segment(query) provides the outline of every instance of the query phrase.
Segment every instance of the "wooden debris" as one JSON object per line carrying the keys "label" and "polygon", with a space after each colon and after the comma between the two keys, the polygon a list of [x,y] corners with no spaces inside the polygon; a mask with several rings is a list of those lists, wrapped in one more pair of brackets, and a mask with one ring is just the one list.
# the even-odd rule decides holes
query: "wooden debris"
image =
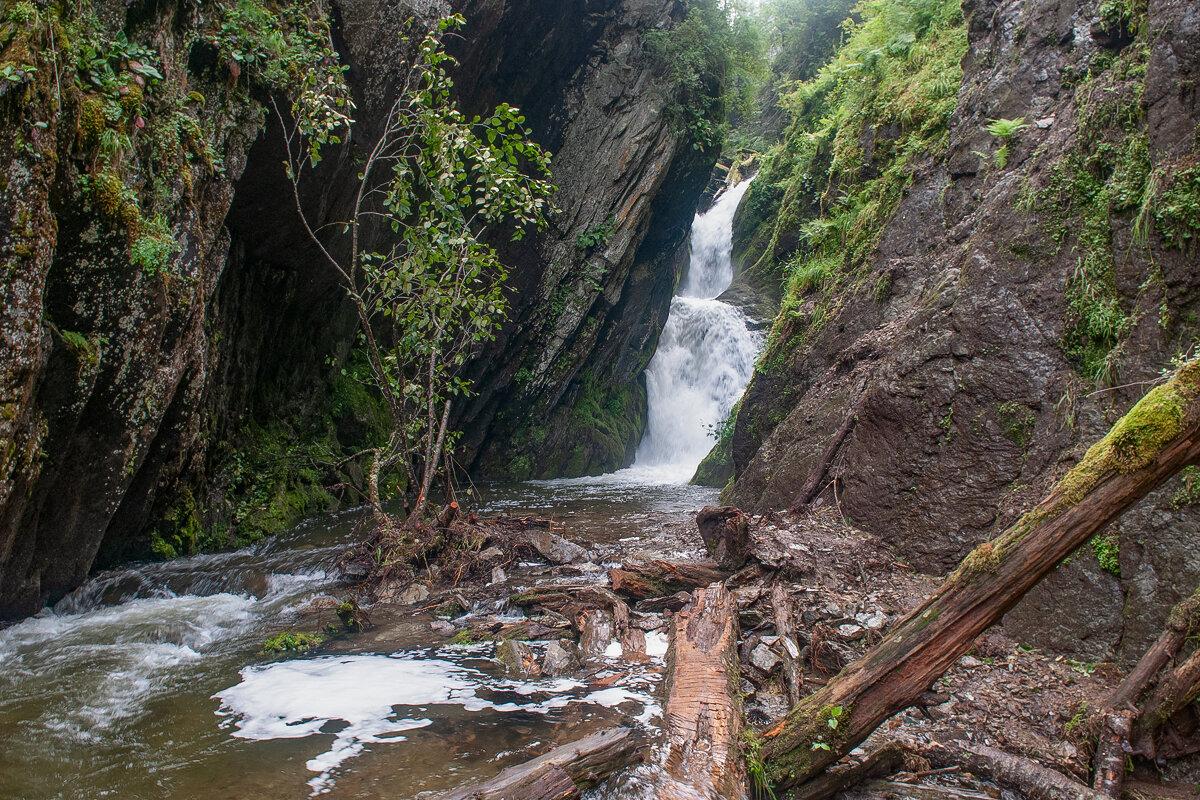
{"label": "wooden debris", "polygon": [[834,767],[789,792],[787,800],[827,800],[836,794],[867,780],[883,778],[895,772],[904,765],[905,748],[898,743],[886,743],[861,761],[853,764]]}
{"label": "wooden debris", "polygon": [[917,748],[920,755],[929,760],[932,765],[944,767],[958,766],[1018,792],[1027,797],[1036,797],[1042,800],[1106,800],[1107,796],[1061,774],[1046,768],[1027,758],[1010,754],[982,744],[963,741],[946,741],[923,745]]}
{"label": "wooden debris", "polygon": [[1094,788],[1108,797],[1119,798],[1124,780],[1127,755],[1129,750],[1133,724],[1133,712],[1128,710],[1109,710],[1103,717],[1094,762]]}
{"label": "wooden debris", "polygon": [[618,727],[592,734],[568,745],[561,746],[527,762],[504,769],[496,778],[459,789],[442,796],[441,800],[546,800],[578,796],[578,790],[573,794],[562,794],[563,784],[555,769],[565,773],[575,787],[587,788],[600,782],[611,773],[644,760],[644,744],[631,728]]}
{"label": "wooden debris", "polygon": [[[1150,391],[1052,490],[1047,498],[999,537],[976,547],[941,588],[855,663],[847,667],[817,693],[805,699],[783,719],[764,731],[762,754],[769,777],[777,789],[805,783],[858,745],[887,718],[907,707],[970,647],[978,635],[995,623],[1037,583],[1096,533],[1104,530],[1127,509],[1187,465],[1200,460],[1200,358],[1183,365],[1171,381]],[[829,750],[812,746],[826,730],[833,709],[840,710],[836,735],[824,738]]]}
{"label": "wooden debris", "polygon": [[646,563],[624,563],[622,567],[610,570],[609,575],[612,590],[624,596],[638,600],[654,597],[662,597],[723,581],[729,575],[712,562],[656,561]]}
{"label": "wooden debris", "polygon": [[793,607],[786,588],[782,583],[777,583],[772,586],[771,599],[774,612],[776,633],[779,637],[780,653],[782,660],[782,670],[789,706],[795,706],[804,695],[804,684],[800,650],[796,637],[796,630],[794,622]]}
{"label": "wooden debris", "polygon": [[734,597],[718,582],[706,588],[697,590],[694,603],[674,616],[667,659],[669,686],[665,715],[667,756],[665,765],[667,779],[659,788],[658,797],[667,800],[687,798],[724,798],[738,800],[747,796],[741,746],[742,714],[738,693],[737,656],[738,622]]}

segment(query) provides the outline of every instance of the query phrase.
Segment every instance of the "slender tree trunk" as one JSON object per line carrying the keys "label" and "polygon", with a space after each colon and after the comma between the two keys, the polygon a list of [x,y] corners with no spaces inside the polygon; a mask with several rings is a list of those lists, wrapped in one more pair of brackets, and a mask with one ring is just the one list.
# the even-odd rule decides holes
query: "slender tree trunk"
{"label": "slender tree trunk", "polygon": [[770,780],[777,787],[789,787],[809,780],[856,746],[889,717],[907,707],[970,647],[977,636],[996,622],[1036,584],[1093,535],[1101,531],[1137,501],[1185,466],[1200,461],[1200,359],[1184,365],[1169,382],[1150,391],[1053,489],[1046,499],[998,538],[980,545],[967,557],[943,586],[859,661],[847,667],[826,686],[765,731],[762,752]]}
{"label": "slender tree trunk", "polygon": [[[451,401],[446,399],[436,437],[436,443],[432,449],[432,455],[426,462],[421,491],[410,515],[415,524],[419,524],[424,515],[428,502],[428,497],[439,462],[439,456],[443,451],[450,413]],[[434,436],[432,425],[430,431],[430,438]]]}
{"label": "slender tree trunk", "polygon": [[381,521],[384,516],[379,490],[379,479],[381,468],[381,455],[379,449],[373,449],[372,458],[367,477],[367,491],[368,499],[377,522]]}

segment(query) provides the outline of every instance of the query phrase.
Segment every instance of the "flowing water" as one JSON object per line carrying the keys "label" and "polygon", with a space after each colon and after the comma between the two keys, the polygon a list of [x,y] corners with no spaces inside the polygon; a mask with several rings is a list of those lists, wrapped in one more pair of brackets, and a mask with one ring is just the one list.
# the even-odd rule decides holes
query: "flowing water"
{"label": "flowing water", "polygon": [[690,268],[674,299],[657,350],[646,371],[649,406],[647,430],[638,450],[634,468],[656,474],[666,483],[687,482],[714,443],[711,431],[725,420],[750,379],[762,339],[750,329],[742,311],[715,298],[729,286],[733,276],[731,261],[732,220],[738,204],[751,182],[745,181],[722,194],[708,212],[697,216],[692,227]]}
{"label": "flowing water", "polygon": [[[313,631],[329,620],[342,590],[332,565],[353,537],[354,512],[311,520],[287,535],[242,551],[125,567],[98,575],[50,611],[0,630],[0,799],[97,798],[348,798],[407,797],[447,789],[526,759],[549,742],[566,742],[616,722],[655,726],[661,713],[657,690],[667,641],[659,634],[648,634],[648,662],[632,664],[621,661],[619,647],[586,679],[509,680],[492,657],[491,644],[454,645],[432,629],[430,612],[383,608],[372,612],[373,630],[335,640],[314,653],[283,658],[259,652],[265,637],[284,630]],[[746,384],[759,343],[739,311],[714,299],[730,282],[728,229],[744,185],[729,190],[693,227],[693,259],[648,372],[650,415],[647,433],[632,468],[600,478],[483,487],[481,511],[538,513],[565,521],[570,538],[597,547],[642,540],[664,512],[677,515],[713,501],[715,491],[684,485],[712,443],[706,427],[722,421]],[[643,773],[635,770],[605,797],[637,797]],[[534,582],[534,571],[513,570],[518,585]],[[472,613],[510,613],[502,607],[472,609]]]}

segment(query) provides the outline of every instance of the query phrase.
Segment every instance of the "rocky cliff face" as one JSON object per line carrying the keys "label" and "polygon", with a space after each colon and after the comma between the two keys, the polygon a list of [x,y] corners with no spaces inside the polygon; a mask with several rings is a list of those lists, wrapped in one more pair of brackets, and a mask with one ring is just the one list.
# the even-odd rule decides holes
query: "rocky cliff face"
{"label": "rocky cliff face", "polygon": [[[1185,0],[1150,0],[1149,4],[1055,0],[969,0],[963,4],[967,42],[963,79],[943,150],[911,162],[911,177],[858,273],[820,289],[796,280],[739,414],[731,448],[737,476],[725,497],[744,508],[787,507],[853,406],[859,421],[834,461],[839,507],[852,522],[881,536],[917,568],[938,572],[1027,509],[1196,338],[1200,291],[1196,244],[1200,229],[1199,117],[1200,7]],[[1200,529],[1191,477],[1176,480],[1128,513],[1112,533],[1074,556],[1008,616],[1023,642],[1067,649],[1084,658],[1137,657],[1180,593],[1191,593],[1200,577],[1200,559],[1189,545]],[[868,118],[858,131],[865,180],[887,170],[886,145],[903,137],[903,122],[879,124]],[[820,212],[797,201],[791,225],[776,238],[742,230],[741,243],[754,257],[773,246],[781,254],[796,246],[803,223]],[[994,120],[1017,122],[1017,132],[998,136]],[[742,216],[757,225],[762,210]]]}
{"label": "rocky cliff face", "polygon": [[[368,437],[379,422],[362,390],[338,377],[354,332],[339,291],[305,245],[280,172],[279,144],[266,110],[271,92],[286,94],[290,78],[335,62],[319,53],[322,36],[310,7],[287,23],[229,16],[254,12],[255,3],[198,10],[189,5],[138,4],[106,10],[84,31],[31,6],[3,27],[4,62],[37,68],[0,84],[4,188],[0,245],[7,269],[0,281],[0,334],[6,354],[0,393],[0,618],[28,614],[77,585],[96,562],[231,543],[334,501],[320,485],[355,479],[355,465],[330,470],[329,454]],[[537,139],[554,150],[559,212],[547,234],[503,249],[514,276],[512,320],[474,371],[478,395],[457,421],[468,433],[464,458],[490,474],[580,473],[623,462],[637,436],[644,400],[634,378],[651,353],[678,272],[675,257],[711,162],[660,114],[671,93],[655,75],[643,42],[647,30],[674,25],[684,8],[673,0],[582,0],[553,4],[466,0],[452,4],[472,19],[458,46],[461,103],[472,110],[504,99],[524,107]],[[419,0],[396,4],[343,0],[326,12],[359,108],[356,136],[366,142],[390,102],[390,66],[410,56],[399,32],[418,29],[451,9],[447,3]],[[354,144],[329,158],[303,198],[306,205],[333,219],[353,183]],[[105,60],[96,85],[53,62],[68,38],[85,36]],[[256,41],[227,38],[254,25],[285,32],[289,58],[254,60]],[[588,416],[601,413],[611,428],[591,438],[580,433]]]}

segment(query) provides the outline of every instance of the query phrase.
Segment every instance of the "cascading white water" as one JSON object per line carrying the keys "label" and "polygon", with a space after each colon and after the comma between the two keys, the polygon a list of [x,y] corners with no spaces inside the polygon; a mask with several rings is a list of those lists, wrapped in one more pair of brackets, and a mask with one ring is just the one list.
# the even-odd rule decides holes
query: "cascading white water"
{"label": "cascading white water", "polygon": [[675,297],[656,352],[647,369],[648,423],[633,469],[652,471],[666,482],[687,483],[714,443],[709,430],[726,418],[751,377],[762,338],[748,329],[746,316],[738,309],[715,299],[732,282],[732,218],[750,182],[746,181],[728,189],[706,213],[696,215],[691,234],[691,258],[688,272]]}

